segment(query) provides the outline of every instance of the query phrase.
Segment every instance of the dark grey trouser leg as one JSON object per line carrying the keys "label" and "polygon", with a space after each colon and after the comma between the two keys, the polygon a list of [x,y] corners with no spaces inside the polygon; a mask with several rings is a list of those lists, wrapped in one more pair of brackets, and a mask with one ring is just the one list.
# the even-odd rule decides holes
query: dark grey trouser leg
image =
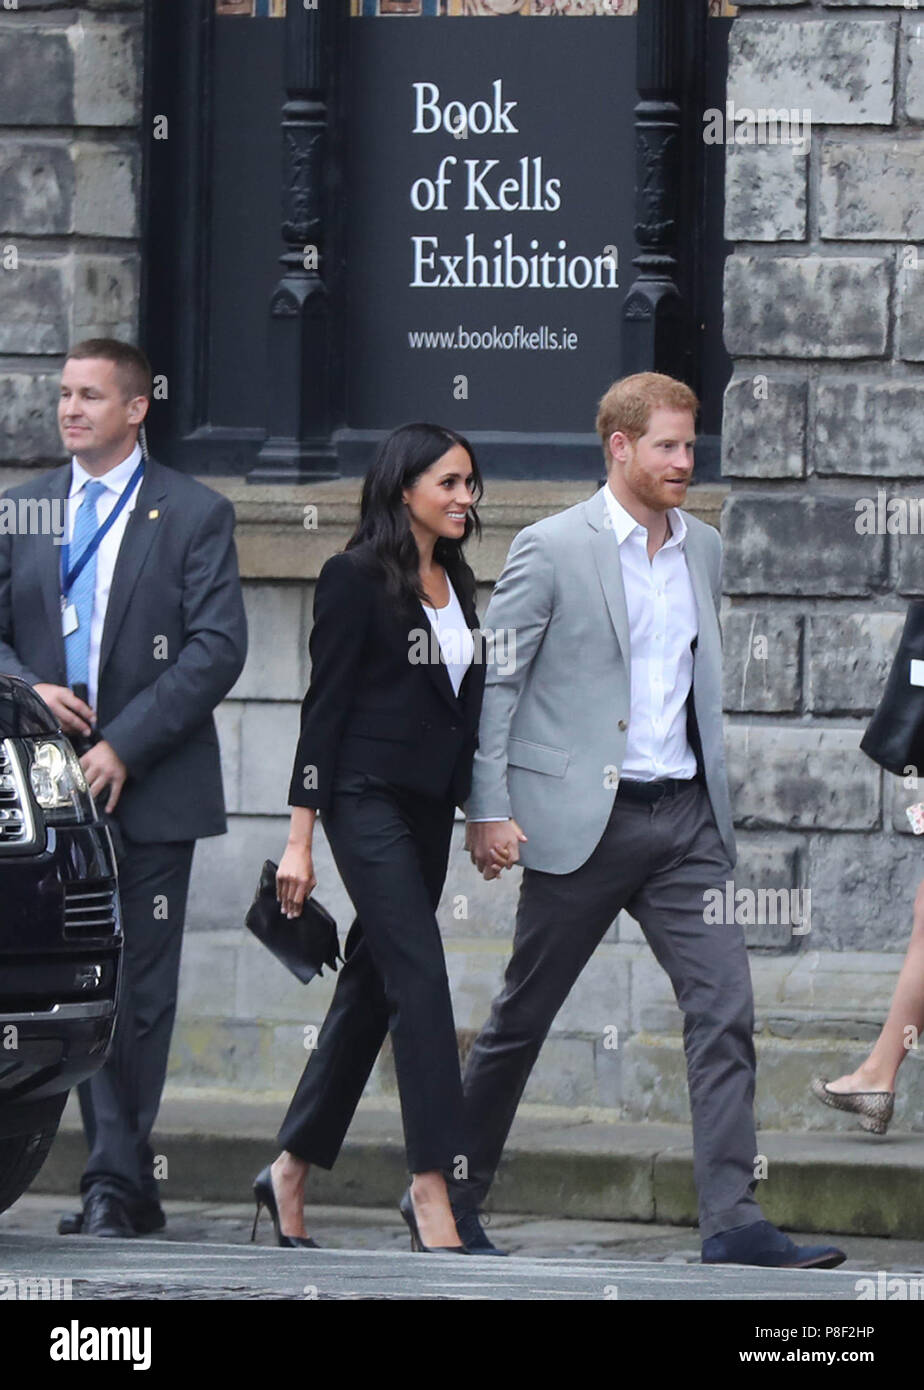
{"label": "dark grey trouser leg", "polygon": [[144,844],[125,840],[125,854],[119,863],[119,888],[124,931],[122,988],[112,1050],[104,1066],[78,1089],[84,1126],[90,1152],[79,1189],[84,1197],[93,1189],[111,1191],[131,1205],[159,1200],[149,1140],[162,1095],[175,1014],[183,928],[194,842]]}
{"label": "dark grey trouser leg", "polygon": [[684,1018],[684,1038],[694,1143],[694,1174],[699,1200],[699,1223],[702,1238],[764,1219],[754,1195],[757,1146],[754,1119],[755,1054],[753,1042],[753,1000],[749,963],[741,925],[711,921],[706,894],[712,887],[722,890],[733,871],[715,825],[706,791],[698,785],[656,805],[649,815],[653,842],[660,867],[649,876],[627,905],[628,911],[638,920],[655,955],[668,974]]}

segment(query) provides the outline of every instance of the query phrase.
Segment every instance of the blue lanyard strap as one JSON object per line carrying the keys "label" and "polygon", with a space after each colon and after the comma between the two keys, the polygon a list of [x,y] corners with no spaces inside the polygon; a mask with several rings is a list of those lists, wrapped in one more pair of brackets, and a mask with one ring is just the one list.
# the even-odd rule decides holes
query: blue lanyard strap
{"label": "blue lanyard strap", "polygon": [[118,518],[143,475],[144,469],[144,459],[137,466],[127,484],[107,518],[98,528],[72,569],[68,569],[70,547],[69,543],[62,546],[61,575],[62,597],[66,599],[74,583],[87,564],[96,553],[103,539]]}

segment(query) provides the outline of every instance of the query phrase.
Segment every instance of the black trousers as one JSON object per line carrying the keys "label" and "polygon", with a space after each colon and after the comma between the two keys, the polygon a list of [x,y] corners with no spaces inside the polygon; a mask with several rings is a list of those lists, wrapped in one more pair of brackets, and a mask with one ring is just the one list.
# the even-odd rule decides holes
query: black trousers
{"label": "black trousers", "polygon": [[133,842],[123,835],[119,864],[119,890],[124,932],[121,994],[111,1053],[103,1067],[78,1088],[83,1124],[90,1152],[79,1190],[85,1197],[91,1190],[112,1192],[134,1208],[159,1201],[150,1140],[162,1093],[175,1014],[182,937],[194,841],[149,844]]}
{"label": "black trousers", "polygon": [[357,914],[349,932],[333,1000],[278,1135],[280,1146],[308,1162],[329,1170],[333,1165],[387,1031],[391,1034],[410,1173],[453,1167],[465,1150],[460,1068],[444,953],[435,913],[445,880],[454,813],[453,804],[416,795],[361,772],[339,772],[334,786],[332,804],[321,817],[332,853]]}

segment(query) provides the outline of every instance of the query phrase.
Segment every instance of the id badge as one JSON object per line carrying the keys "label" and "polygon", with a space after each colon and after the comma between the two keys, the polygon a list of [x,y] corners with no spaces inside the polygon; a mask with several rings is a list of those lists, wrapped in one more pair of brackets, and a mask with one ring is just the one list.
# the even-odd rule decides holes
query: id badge
{"label": "id badge", "polygon": [[77,631],[79,626],[79,620],[76,605],[72,603],[67,603],[62,610],[62,633],[66,637]]}

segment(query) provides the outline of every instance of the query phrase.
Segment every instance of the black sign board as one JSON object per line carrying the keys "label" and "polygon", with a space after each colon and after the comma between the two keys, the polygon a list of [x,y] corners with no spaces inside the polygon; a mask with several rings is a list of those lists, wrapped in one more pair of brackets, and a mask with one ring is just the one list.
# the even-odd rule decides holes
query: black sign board
{"label": "black sign board", "polygon": [[412,418],[433,418],[466,432],[585,433],[592,431],[596,400],[620,371],[620,311],[633,271],[634,177],[635,19],[586,16],[545,20],[493,16],[416,22],[355,19],[350,23],[347,244],[348,290],[347,423],[353,430],[380,430]]}

